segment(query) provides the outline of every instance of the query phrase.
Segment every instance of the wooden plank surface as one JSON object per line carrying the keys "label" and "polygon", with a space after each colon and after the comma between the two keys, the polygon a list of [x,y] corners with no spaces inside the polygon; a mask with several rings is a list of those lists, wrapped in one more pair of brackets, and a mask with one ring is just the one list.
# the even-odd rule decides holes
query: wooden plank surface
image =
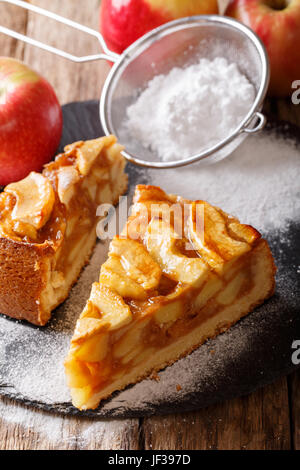
{"label": "wooden plank surface", "polygon": [[29,408],[7,399],[0,398],[0,450],[60,450],[125,449],[130,449],[134,450],[138,449],[139,443],[139,420],[125,420],[95,421],[90,419],[86,419],[71,417],[65,417],[42,411]]}
{"label": "wooden plank surface", "polygon": [[200,411],[162,417],[155,417],[144,420],[143,427],[146,449],[198,449],[209,450],[216,449],[220,450],[257,449],[290,449],[289,409],[286,379],[282,378],[274,384],[259,390],[246,397],[238,398]]}
{"label": "wooden plank surface", "polygon": [[[288,449],[292,447],[300,449],[300,373],[287,379],[283,378],[275,383],[248,396],[229,401],[197,412],[142,419],[104,421],[65,417],[28,408],[8,400],[0,399],[0,449],[185,449]],[[81,65],[70,62],[0,35],[0,54],[20,58],[45,76],[55,88],[61,103],[95,98],[99,98],[101,88],[109,68],[107,62],[98,62]],[[4,4],[0,4],[0,21],[7,26],[55,46],[80,55],[99,52],[97,41],[62,26],[56,27],[53,22]],[[98,25],[98,12],[99,2],[95,0],[88,0],[83,3],[78,0],[53,1],[40,0],[31,2],[96,29]],[[266,109],[269,114],[300,124],[300,107],[292,106],[288,100],[267,102]]]}
{"label": "wooden plank surface", "polygon": [[[26,34],[28,15],[26,11],[22,10],[15,6],[6,4],[0,3],[0,20],[2,24],[9,28],[17,31],[23,34]],[[24,55],[24,44],[14,39],[1,35],[0,40],[0,56],[7,56],[14,57],[18,59],[22,60]]]}
{"label": "wooden plank surface", "polygon": [[293,374],[288,378],[289,390],[290,396],[289,394],[290,401],[291,423],[291,431],[292,447],[297,450],[300,450],[300,372]]}
{"label": "wooden plank surface", "polygon": [[[110,67],[105,61],[99,61],[82,64],[77,64],[47,52],[42,51],[34,47],[26,46],[24,53],[24,60],[47,78],[54,87],[61,103],[91,99],[99,99],[102,87]],[[29,13],[28,17],[27,32],[29,36],[78,56],[82,56],[102,52],[97,39],[86,34],[80,32],[33,13]],[[56,0],[50,1],[40,0],[31,2],[41,6],[94,29],[98,29],[98,20],[99,0],[88,0],[84,2],[67,0],[63,2]]]}

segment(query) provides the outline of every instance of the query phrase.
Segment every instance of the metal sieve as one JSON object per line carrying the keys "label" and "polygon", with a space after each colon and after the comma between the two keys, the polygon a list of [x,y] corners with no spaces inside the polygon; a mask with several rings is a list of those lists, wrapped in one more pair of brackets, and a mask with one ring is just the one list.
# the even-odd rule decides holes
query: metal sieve
{"label": "metal sieve", "polygon": [[[257,132],[263,128],[267,120],[260,111],[267,91],[269,80],[269,67],[267,55],[263,44],[254,32],[239,22],[230,18],[214,15],[186,17],[163,25],[151,31],[136,41],[119,56],[108,49],[101,33],[43,9],[19,0],[0,0],[7,3],[13,4],[42,15],[79,30],[97,38],[103,51],[99,54],[79,57],[45,44],[0,25],[0,32],[78,63],[102,59],[108,60],[114,63],[104,85],[100,99],[100,120],[106,134],[114,134],[127,150],[123,152],[124,157],[131,162],[141,166],[155,168],[171,168],[183,166],[198,161],[214,162],[226,157],[236,148],[248,134]],[[251,107],[236,129],[219,143],[197,154],[184,159],[163,163],[150,149],[143,147],[142,143],[122,131],[122,125],[126,116],[127,107],[135,102],[139,93],[143,90],[154,76],[167,73],[174,67],[185,67],[196,62],[201,58],[213,59],[220,56],[236,63],[241,73],[245,75],[254,87],[256,95]]]}

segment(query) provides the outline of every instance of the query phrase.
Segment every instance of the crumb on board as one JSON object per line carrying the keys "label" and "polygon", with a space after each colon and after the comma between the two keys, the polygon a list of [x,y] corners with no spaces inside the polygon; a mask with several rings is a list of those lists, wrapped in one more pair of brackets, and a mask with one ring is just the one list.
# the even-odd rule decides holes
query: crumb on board
{"label": "crumb on board", "polygon": [[182,389],[181,385],[179,384],[176,385],[176,390],[179,391],[183,390]]}
{"label": "crumb on board", "polygon": [[158,372],[152,372],[151,376],[150,374],[150,379],[153,380],[157,381],[158,383],[160,380],[160,378],[158,374],[156,373]]}

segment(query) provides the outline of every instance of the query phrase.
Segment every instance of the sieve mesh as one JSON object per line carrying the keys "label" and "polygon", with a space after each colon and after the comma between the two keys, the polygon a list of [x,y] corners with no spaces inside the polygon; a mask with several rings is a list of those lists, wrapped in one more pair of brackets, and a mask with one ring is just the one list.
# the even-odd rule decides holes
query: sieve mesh
{"label": "sieve mesh", "polygon": [[[158,157],[149,149],[145,149],[139,141],[133,139],[122,129],[127,107],[132,104],[151,79],[158,74],[166,74],[175,66],[184,67],[198,62],[200,58],[206,58],[211,60],[217,57],[224,57],[230,62],[235,62],[238,66],[241,73],[245,75],[254,87],[256,94],[255,103],[241,124],[245,123],[255,111],[259,109],[263,98],[262,88],[266,88],[267,76],[265,64],[266,59],[259,47],[259,41],[255,42],[252,33],[237,22],[224,18],[211,16],[208,18],[203,16],[189,18],[171,23],[163,29],[160,28],[148,35],[128,49],[121,61],[114,66],[108,79],[102,95],[101,106],[101,118],[103,126],[108,133],[114,133],[126,148],[126,154],[136,159],[148,161],[159,161]],[[224,146],[208,160],[213,161],[223,158],[234,150],[247,135],[241,133],[235,140]],[[255,126],[253,122],[249,127]]]}
{"label": "sieve mesh", "polygon": [[[263,45],[257,36],[250,29],[233,19],[226,17],[214,15],[187,17],[162,25],[139,39],[120,56],[109,50],[102,36],[99,32],[32,4],[21,0],[1,0],[54,20],[97,38],[103,52],[97,54],[84,56],[73,55],[67,52],[10,29],[0,24],[0,32],[19,40],[55,54],[77,63],[82,63],[105,58],[115,63],[105,83],[100,100],[100,117],[105,134],[115,134],[125,146],[124,156],[133,163],[144,166],[158,168],[170,168],[186,165],[195,161],[210,162],[224,158],[232,152],[249,133],[253,133],[263,128],[266,120],[260,111],[269,84],[269,67],[267,55]],[[129,138],[128,133],[122,134],[122,124],[126,115],[127,107],[133,103],[137,96],[155,75],[168,73],[174,66],[184,67],[205,58],[212,60],[219,56],[225,57],[229,63],[234,62],[238,65],[240,72],[246,76],[253,85],[256,92],[256,97],[251,108],[239,125],[230,135],[210,148],[180,161],[162,162],[149,150],[145,150],[139,141]]]}

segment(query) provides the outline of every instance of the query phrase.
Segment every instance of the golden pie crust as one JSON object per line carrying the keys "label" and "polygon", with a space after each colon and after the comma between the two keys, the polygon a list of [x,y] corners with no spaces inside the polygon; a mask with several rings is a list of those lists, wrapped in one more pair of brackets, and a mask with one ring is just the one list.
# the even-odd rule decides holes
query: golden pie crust
{"label": "golden pie crust", "polygon": [[154,373],[189,353],[204,342],[227,329],[273,294],[275,286],[275,264],[268,244],[252,226],[242,224],[235,218],[203,201],[189,201],[177,196],[167,194],[159,187],[139,185],[136,189],[132,211],[121,235],[112,239],[107,260],[101,267],[99,282],[93,284],[90,297],[77,323],[65,367],[74,406],[80,409],[96,408],[100,401],[113,393]]}
{"label": "golden pie crust", "polygon": [[32,172],[22,181],[8,185],[0,195],[0,313],[38,325],[43,325],[49,320],[52,310],[60,304],[67,297],[71,287],[77,279],[82,268],[88,260],[96,240],[96,225],[99,219],[96,215],[97,206],[102,203],[117,203],[119,196],[125,192],[127,187],[127,176],[124,172],[125,162],[121,152],[123,147],[118,144],[114,135],[93,140],[76,142],[66,147],[64,153],[58,155],[54,161],[46,165],[41,173]]}

